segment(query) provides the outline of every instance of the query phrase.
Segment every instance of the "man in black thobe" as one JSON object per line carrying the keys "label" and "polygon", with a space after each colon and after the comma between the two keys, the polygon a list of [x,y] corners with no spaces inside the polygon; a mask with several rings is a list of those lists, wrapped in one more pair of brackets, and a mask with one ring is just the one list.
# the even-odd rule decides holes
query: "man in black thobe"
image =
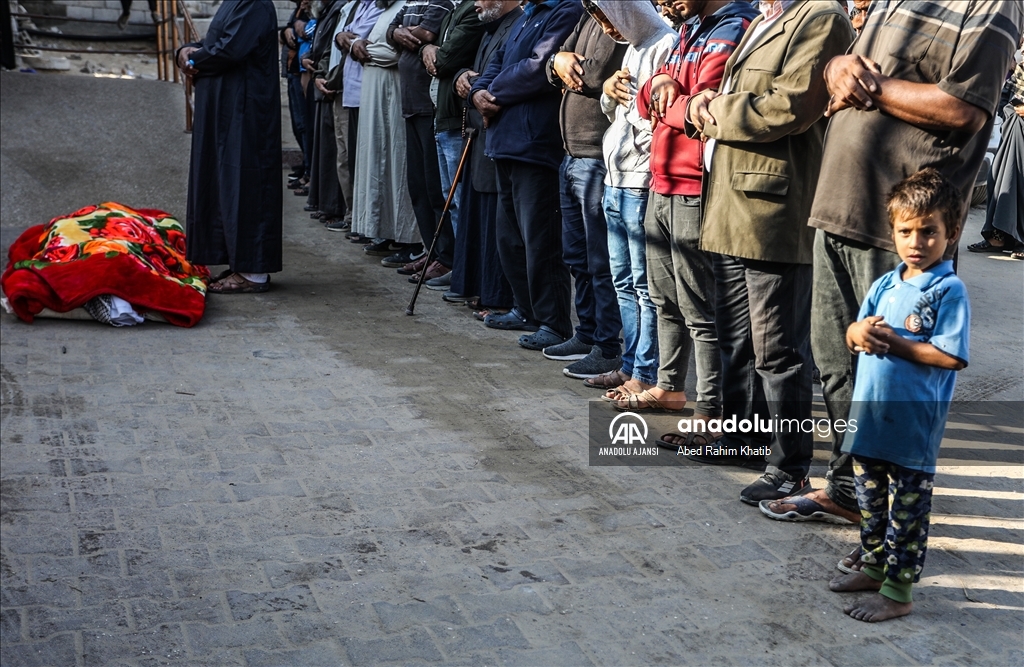
{"label": "man in black thobe", "polygon": [[204,42],[185,45],[177,53],[177,63],[184,73],[193,77],[195,88],[195,106],[186,223],[187,259],[198,264],[230,266],[208,289],[216,293],[265,292],[269,287],[269,274],[282,269],[282,163],[276,10],[272,0],[223,3],[211,23]]}

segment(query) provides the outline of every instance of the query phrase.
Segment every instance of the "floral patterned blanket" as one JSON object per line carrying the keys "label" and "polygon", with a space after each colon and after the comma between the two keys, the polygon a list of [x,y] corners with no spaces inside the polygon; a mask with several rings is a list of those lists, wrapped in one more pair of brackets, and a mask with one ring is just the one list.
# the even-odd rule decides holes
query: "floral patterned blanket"
{"label": "floral patterned blanket", "polygon": [[104,202],[52,220],[47,224],[28,228],[9,249],[9,263],[2,277],[3,290],[19,318],[29,322],[45,308],[61,313],[77,308],[99,295],[112,294],[129,302],[138,312],[156,311],[172,324],[189,327],[198,323],[204,313],[206,286],[210,276],[206,266],[192,265],[185,258],[185,236],[181,224],[167,213],[149,209],[133,209],[115,202]]}

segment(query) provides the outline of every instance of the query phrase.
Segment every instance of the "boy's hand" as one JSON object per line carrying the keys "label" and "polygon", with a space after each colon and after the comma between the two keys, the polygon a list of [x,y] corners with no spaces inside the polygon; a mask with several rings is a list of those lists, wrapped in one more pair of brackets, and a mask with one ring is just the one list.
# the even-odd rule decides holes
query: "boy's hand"
{"label": "boy's hand", "polygon": [[893,331],[881,316],[869,316],[863,320],[853,323],[847,330],[847,344],[850,350],[857,353],[862,352],[878,355],[883,355],[889,352],[889,345],[886,339],[889,333]]}
{"label": "boy's hand", "polygon": [[628,107],[633,98],[633,94],[629,86],[630,80],[629,68],[625,68],[617,71],[606,80],[603,86],[603,92],[611,99],[620,105]]}

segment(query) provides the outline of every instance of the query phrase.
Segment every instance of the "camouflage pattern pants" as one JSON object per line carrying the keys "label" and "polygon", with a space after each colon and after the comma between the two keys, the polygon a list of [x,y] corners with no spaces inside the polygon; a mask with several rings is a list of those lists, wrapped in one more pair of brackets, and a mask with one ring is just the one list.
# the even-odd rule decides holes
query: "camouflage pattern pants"
{"label": "camouflage pattern pants", "polygon": [[918,582],[925,560],[934,474],[910,469],[885,461],[854,456],[855,489],[861,514],[861,559],[864,564],[863,573],[882,583],[881,594],[899,602],[911,602],[911,584]]}

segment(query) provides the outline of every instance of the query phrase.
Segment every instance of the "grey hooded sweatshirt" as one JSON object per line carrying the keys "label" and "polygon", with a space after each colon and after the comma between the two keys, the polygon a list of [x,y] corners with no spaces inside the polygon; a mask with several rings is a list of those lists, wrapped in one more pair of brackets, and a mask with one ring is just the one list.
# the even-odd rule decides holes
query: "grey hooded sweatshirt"
{"label": "grey hooded sweatshirt", "polygon": [[636,108],[635,93],[663,64],[680,37],[647,0],[595,0],[608,19],[630,43],[621,66],[631,72],[630,85],[635,96],[628,106],[622,106],[606,95],[601,95],[601,108],[612,123],[603,138],[603,153],[607,169],[605,184],[611,187],[645,189],[649,188],[651,178],[649,168],[652,133],[650,122],[639,115]]}

